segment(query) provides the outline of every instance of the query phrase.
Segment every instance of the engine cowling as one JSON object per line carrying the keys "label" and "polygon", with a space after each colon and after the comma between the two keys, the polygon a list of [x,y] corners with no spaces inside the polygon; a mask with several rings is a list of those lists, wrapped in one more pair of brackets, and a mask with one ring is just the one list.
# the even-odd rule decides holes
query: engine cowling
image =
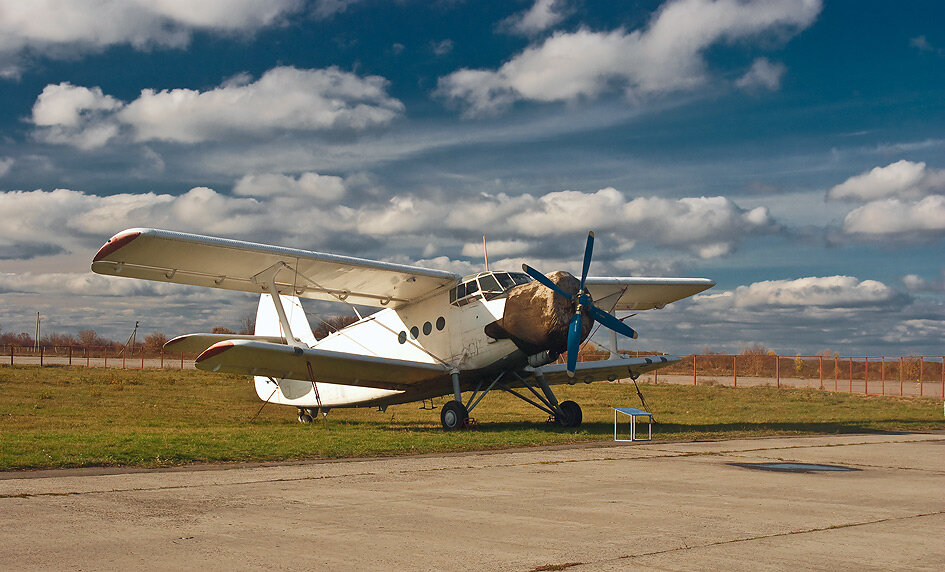
{"label": "engine cowling", "polygon": [[[566,299],[536,281],[513,287],[508,293],[502,318],[485,326],[485,333],[495,339],[510,339],[520,350],[529,355],[545,351],[558,355],[567,351],[568,327],[576,308],[575,301]],[[580,280],[566,271],[557,271],[547,275],[560,289],[575,296],[580,288]],[[582,312],[582,341],[588,336],[595,320]]]}

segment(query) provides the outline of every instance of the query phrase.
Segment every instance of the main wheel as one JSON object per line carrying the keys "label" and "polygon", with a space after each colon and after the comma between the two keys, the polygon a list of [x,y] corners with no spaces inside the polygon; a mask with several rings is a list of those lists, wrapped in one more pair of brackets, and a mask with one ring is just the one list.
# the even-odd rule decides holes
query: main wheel
{"label": "main wheel", "polygon": [[580,407],[576,402],[569,400],[559,403],[559,407],[563,414],[562,416],[556,416],[558,423],[565,427],[575,428],[581,425],[582,421],[582,411]]}
{"label": "main wheel", "polygon": [[452,431],[466,427],[468,420],[468,412],[465,406],[460,402],[453,400],[446,402],[441,411],[441,422],[445,431]]}
{"label": "main wheel", "polygon": [[298,420],[300,423],[307,424],[311,423],[313,420],[312,416],[311,416],[306,413],[302,413],[298,416]]}

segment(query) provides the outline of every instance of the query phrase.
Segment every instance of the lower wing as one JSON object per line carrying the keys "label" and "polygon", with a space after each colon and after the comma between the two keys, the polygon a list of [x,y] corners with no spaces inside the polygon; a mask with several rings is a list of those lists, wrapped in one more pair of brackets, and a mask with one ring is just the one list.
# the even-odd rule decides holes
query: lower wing
{"label": "lower wing", "polygon": [[442,365],[308,348],[296,348],[281,344],[249,340],[232,339],[213,344],[195,359],[197,369],[209,371],[301,380],[312,380],[319,382],[384,389],[403,390],[413,385],[438,378],[449,381],[449,370]]}
{"label": "lower wing", "polygon": [[622,358],[584,362],[578,362],[573,379],[567,375],[566,364],[554,364],[538,368],[549,384],[573,383],[578,381],[588,383],[596,381],[610,381],[630,377],[635,378],[642,374],[668,366],[681,360],[679,356],[646,356],[648,357]]}

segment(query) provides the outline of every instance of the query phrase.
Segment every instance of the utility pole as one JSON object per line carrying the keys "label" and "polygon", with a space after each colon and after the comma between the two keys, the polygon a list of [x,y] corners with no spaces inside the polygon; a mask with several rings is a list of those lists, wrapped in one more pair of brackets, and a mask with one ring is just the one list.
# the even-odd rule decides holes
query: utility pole
{"label": "utility pole", "polygon": [[41,333],[41,321],[40,312],[37,312],[36,319],[35,333],[34,342],[33,348],[34,352],[39,350]]}

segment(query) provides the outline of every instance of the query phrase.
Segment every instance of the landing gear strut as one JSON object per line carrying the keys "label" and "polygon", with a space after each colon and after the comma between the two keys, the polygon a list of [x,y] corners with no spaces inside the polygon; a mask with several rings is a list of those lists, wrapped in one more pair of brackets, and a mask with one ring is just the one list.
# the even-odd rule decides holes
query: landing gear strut
{"label": "landing gear strut", "polygon": [[[484,389],[485,381],[481,381],[465,405],[461,401],[458,373],[453,372],[453,380],[455,399],[446,403],[441,410],[441,420],[444,430],[451,431],[467,427],[470,413],[492,389],[497,388],[509,393],[547,413],[560,425],[567,428],[576,428],[581,425],[583,418],[582,410],[576,402],[569,400],[559,403],[553,392],[540,371],[535,371],[535,380],[541,392],[537,391],[527,380],[514,371],[503,371]],[[500,382],[509,372],[536,397],[536,401]]]}

